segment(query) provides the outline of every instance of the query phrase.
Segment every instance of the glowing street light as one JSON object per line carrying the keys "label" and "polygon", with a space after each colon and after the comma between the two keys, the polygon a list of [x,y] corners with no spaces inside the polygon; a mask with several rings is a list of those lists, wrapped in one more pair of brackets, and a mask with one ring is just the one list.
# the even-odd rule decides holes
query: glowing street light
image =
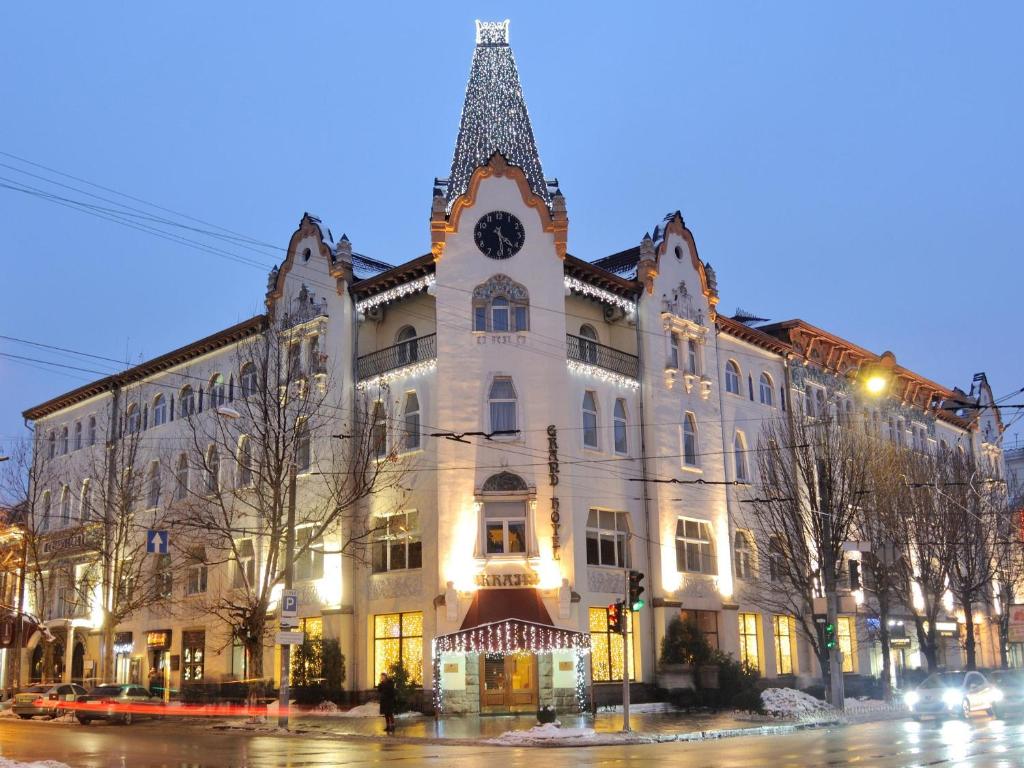
{"label": "glowing street light", "polygon": [[865,392],[872,397],[882,396],[888,389],[893,380],[896,361],[892,352],[886,351],[880,356],[878,361],[867,366],[860,376]]}

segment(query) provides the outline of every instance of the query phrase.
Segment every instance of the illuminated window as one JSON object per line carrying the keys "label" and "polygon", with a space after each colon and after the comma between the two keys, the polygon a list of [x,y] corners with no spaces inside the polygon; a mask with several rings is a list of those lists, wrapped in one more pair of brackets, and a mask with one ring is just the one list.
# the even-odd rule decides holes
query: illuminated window
{"label": "illuminated window", "polygon": [[777,675],[789,675],[794,673],[793,632],[794,621],[791,617],[780,615],[772,616],[775,644],[776,666]]}
{"label": "illuminated window", "polygon": [[[592,650],[591,654],[592,670],[592,678],[594,682],[608,682],[623,680],[624,640],[623,635],[609,631],[607,607],[590,607],[589,612],[589,628],[591,635]],[[627,630],[630,634],[630,649],[635,649],[635,639],[632,634],[631,613],[626,611],[625,616]],[[635,671],[631,653],[628,666],[630,679],[635,679]]]}
{"label": "illuminated window", "polygon": [[182,683],[197,682],[204,680],[205,654],[205,631],[184,631],[182,635]]}
{"label": "illuminated window", "polygon": [[374,519],[372,526],[371,565],[374,573],[405,569],[417,569],[422,567],[422,545],[418,522],[418,511],[405,511]]}
{"label": "illuminated window", "polygon": [[421,684],[423,679],[423,614],[418,612],[376,615],[374,619],[374,681],[378,680],[381,673],[389,672],[395,664],[402,663],[409,674],[411,682]]}
{"label": "illuminated window", "polygon": [[855,672],[855,647],[853,625],[853,621],[852,617],[842,616],[837,618],[837,637],[839,648],[842,654],[842,671],[845,673],[851,673]]}
{"label": "illuminated window", "polygon": [[749,665],[755,669],[760,669],[760,663],[758,637],[758,615],[754,613],[738,613],[740,649],[740,661]]}
{"label": "illuminated window", "polygon": [[587,563],[591,565],[601,565],[617,567],[629,567],[630,562],[627,539],[628,533],[627,513],[614,511],[591,509],[588,516],[586,535],[587,547]]}
{"label": "illuminated window", "polygon": [[489,501],[484,504],[484,522],[485,554],[490,555],[525,555],[527,551],[527,524],[526,503],[519,501]]}

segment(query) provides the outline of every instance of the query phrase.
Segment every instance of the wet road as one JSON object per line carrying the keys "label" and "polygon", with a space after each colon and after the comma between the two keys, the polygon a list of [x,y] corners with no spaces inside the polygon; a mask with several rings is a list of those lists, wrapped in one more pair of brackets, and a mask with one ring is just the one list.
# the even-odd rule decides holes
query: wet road
{"label": "wet road", "polygon": [[804,731],[780,736],[751,736],[688,744],[671,743],[577,748],[518,748],[410,743],[262,735],[240,732],[216,732],[197,723],[158,722],[140,723],[129,727],[12,721],[0,719],[0,756],[24,761],[54,758],[76,768],[283,768],[338,766],[438,766],[460,768],[501,764],[502,768],[563,768],[574,766],[681,765],[691,768],[752,768],[756,766],[816,768],[851,766],[890,768],[913,766],[991,766],[1001,768],[1024,765],[1024,723],[983,719],[970,722],[922,723],[899,721]]}

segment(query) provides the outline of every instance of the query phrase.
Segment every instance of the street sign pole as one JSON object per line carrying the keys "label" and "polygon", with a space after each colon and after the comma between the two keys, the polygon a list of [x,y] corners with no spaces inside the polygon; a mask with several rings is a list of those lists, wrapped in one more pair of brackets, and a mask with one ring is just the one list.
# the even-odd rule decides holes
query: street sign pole
{"label": "street sign pole", "polygon": [[[285,589],[290,591],[293,586],[294,556],[294,536],[296,493],[296,466],[293,461],[289,468],[289,484],[287,518],[285,536]],[[280,672],[278,726],[287,730],[289,722],[288,709],[289,705],[290,644],[282,644],[280,656]]]}
{"label": "street sign pole", "polygon": [[629,672],[630,634],[629,630],[632,618],[631,613],[629,568],[624,568],[624,607],[623,614],[620,619],[623,639],[623,733],[631,732],[629,711],[630,703],[630,685]]}

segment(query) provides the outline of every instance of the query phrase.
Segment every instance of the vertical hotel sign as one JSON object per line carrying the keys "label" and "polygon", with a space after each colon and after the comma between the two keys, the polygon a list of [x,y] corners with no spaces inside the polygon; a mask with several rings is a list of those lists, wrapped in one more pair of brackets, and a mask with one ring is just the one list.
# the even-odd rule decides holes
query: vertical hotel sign
{"label": "vertical hotel sign", "polygon": [[555,425],[549,425],[547,429],[548,441],[548,458],[549,480],[552,491],[550,520],[552,527],[552,551],[554,560],[560,560],[560,540],[559,536],[560,522],[560,514],[559,499],[555,494],[559,479],[558,447],[557,440],[557,429]]}

